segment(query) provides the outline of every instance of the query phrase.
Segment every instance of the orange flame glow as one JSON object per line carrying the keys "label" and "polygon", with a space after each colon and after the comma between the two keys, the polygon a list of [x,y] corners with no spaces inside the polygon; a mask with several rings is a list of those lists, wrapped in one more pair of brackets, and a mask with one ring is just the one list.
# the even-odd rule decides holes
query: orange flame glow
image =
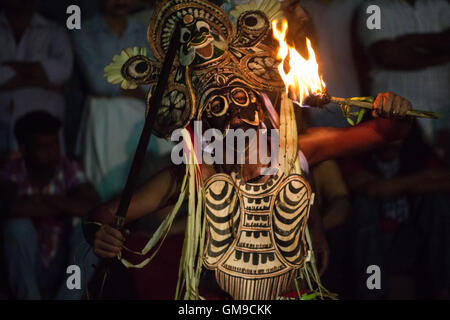
{"label": "orange flame glow", "polygon": [[[306,37],[309,58],[305,59],[295,48],[287,44],[286,37],[288,26],[287,20],[283,19],[282,24],[282,28],[278,29],[276,19],[272,24],[273,34],[279,43],[279,48],[277,54],[277,59],[281,59],[281,62],[278,67],[278,70],[283,81],[286,87],[286,94],[292,99],[296,101],[301,105],[306,97],[313,94],[325,93],[325,84],[320,75],[319,76],[318,65],[314,51],[311,46],[310,40]],[[284,69],[285,61],[289,66],[289,71],[286,73]]]}

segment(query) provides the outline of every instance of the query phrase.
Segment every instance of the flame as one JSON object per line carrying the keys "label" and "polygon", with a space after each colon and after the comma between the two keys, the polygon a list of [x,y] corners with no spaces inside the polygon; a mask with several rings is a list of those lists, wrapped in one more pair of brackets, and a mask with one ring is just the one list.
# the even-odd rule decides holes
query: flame
{"label": "flame", "polygon": [[[281,62],[278,66],[278,70],[283,81],[286,87],[286,94],[292,99],[302,105],[305,98],[311,95],[320,94],[325,92],[325,84],[320,75],[319,74],[315,53],[308,38],[306,38],[309,58],[305,59],[295,48],[287,44],[286,37],[288,26],[287,20],[283,19],[282,24],[282,28],[278,29],[276,19],[272,23],[273,35],[276,38],[280,45],[277,53],[277,59],[281,59]],[[285,61],[289,66],[289,71],[286,73],[284,69]]]}

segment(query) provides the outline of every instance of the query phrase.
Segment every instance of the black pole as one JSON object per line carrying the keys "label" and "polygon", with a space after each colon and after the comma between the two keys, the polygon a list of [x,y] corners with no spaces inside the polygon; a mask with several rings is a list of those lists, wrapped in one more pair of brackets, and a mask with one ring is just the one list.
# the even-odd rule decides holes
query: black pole
{"label": "black pole", "polygon": [[[178,24],[172,34],[170,42],[162,67],[156,87],[149,103],[150,107],[145,122],[132,163],[125,187],[124,187],[113,223],[113,227],[119,230],[123,228],[132,195],[136,187],[137,180],[144,160],[147,147],[149,143],[154,123],[156,118],[157,112],[160,107],[164,92],[167,87],[168,80],[180,42],[180,29]],[[94,295],[94,298],[102,299],[103,290],[110,267],[111,259],[103,259],[98,266],[97,275],[99,278],[95,283],[100,287],[97,295]]]}
{"label": "black pole", "polygon": [[149,143],[155,119],[162,100],[164,91],[167,86],[168,79],[180,42],[180,30],[179,26],[176,26],[172,34],[171,39],[159,77],[156,87],[150,101],[150,106],[140,138],[132,164],[127,180],[126,184],[122,193],[118,209],[114,221],[114,227],[119,230],[123,228],[126,216],[133,192],[136,186],[137,179],[142,166],[143,161],[145,157],[146,150]]}

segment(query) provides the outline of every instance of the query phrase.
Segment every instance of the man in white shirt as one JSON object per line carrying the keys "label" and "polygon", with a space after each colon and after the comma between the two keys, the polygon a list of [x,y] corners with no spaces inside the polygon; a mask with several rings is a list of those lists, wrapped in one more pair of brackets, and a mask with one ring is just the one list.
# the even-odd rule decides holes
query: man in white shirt
{"label": "man in white shirt", "polygon": [[[371,92],[375,93],[385,90],[390,90],[408,98],[416,109],[432,110],[443,114],[443,118],[439,120],[431,120],[421,119],[420,122],[428,138],[432,140],[439,130],[448,129],[448,118],[450,106],[449,84],[450,74],[450,2],[443,0],[378,0],[368,2],[360,7],[358,28],[359,40],[366,49],[373,62],[373,68],[371,72]],[[381,29],[368,29],[366,22],[369,16],[365,11],[370,4],[379,6],[381,13]]]}
{"label": "man in white shirt", "polygon": [[26,113],[35,110],[44,110],[62,120],[64,113],[64,99],[61,88],[71,75],[72,70],[73,56],[70,41],[63,28],[54,24],[35,12],[35,0],[25,1],[5,0],[4,5],[4,11],[0,13],[0,138],[0,152],[6,153],[18,150],[12,130],[17,119]]}
{"label": "man in white shirt", "polygon": [[[140,89],[130,90],[123,90],[118,86],[111,85],[104,76],[104,69],[111,61],[114,55],[119,53],[122,49],[137,46],[147,48],[148,56],[153,56],[147,45],[147,21],[145,25],[129,14],[134,4],[135,0],[101,0],[99,3],[101,11],[90,19],[84,22],[82,29],[73,33],[73,37],[76,55],[89,89],[89,94],[80,127],[80,133],[77,150],[82,159],[84,169],[87,177],[92,183],[103,200],[107,200],[116,195],[122,188],[126,180],[145,120],[145,92]],[[152,161],[145,161],[145,165],[141,172],[141,176],[146,178],[150,176],[167,163],[172,147],[172,142],[152,136],[148,149],[148,156]]]}

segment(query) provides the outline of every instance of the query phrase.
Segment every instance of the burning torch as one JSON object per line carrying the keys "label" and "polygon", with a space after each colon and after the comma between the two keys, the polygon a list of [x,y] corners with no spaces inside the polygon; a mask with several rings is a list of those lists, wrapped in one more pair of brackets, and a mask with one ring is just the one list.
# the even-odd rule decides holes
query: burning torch
{"label": "burning torch", "polygon": [[[277,54],[277,59],[281,59],[281,63],[278,66],[278,70],[281,77],[286,86],[286,92],[296,105],[303,106],[308,105],[312,107],[321,107],[329,103],[334,103],[340,106],[349,122],[353,123],[348,116],[350,114],[349,109],[350,105],[361,109],[357,122],[360,121],[365,110],[373,110],[373,98],[369,97],[340,98],[331,96],[327,93],[325,84],[319,74],[317,61],[309,39],[307,38],[308,59],[306,59],[293,47],[287,44],[286,37],[288,25],[286,20],[283,20],[281,30],[277,26],[277,21],[273,21],[272,25],[273,35],[280,45]],[[433,119],[438,118],[439,114],[431,111],[411,110],[406,113],[409,116]],[[289,72],[285,71],[285,65],[289,65]]]}

